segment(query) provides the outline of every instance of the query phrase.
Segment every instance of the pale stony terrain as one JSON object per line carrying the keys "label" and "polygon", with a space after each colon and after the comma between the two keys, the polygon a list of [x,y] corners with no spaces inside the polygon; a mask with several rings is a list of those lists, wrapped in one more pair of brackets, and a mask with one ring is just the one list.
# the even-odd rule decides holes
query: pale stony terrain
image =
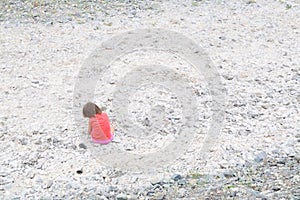
{"label": "pale stony terrain", "polygon": [[[23,1],[6,0],[0,2],[0,68],[1,72],[0,119],[0,195],[1,199],[166,199],[300,199],[300,56],[300,5],[298,0],[284,1],[271,0],[254,2],[245,0],[231,1],[175,1],[87,1],[72,0],[61,2],[51,0]],[[222,129],[208,154],[201,154],[201,148],[209,123],[211,113],[209,92],[206,87],[204,78],[195,79],[189,63],[173,55],[159,52],[146,52],[126,55],[112,64],[111,71],[103,75],[95,91],[95,102],[104,107],[118,129],[115,143],[108,145],[116,145],[127,151],[140,152],[161,148],[160,143],[137,143],[122,132],[122,127],[112,106],[109,92],[117,80],[132,67],[142,64],[159,64],[170,65],[189,78],[192,82],[191,87],[201,93],[197,97],[199,104],[199,130],[188,151],[171,164],[149,172],[112,168],[97,156],[102,147],[90,144],[83,130],[78,128],[73,115],[73,93],[78,74],[86,59],[102,42],[120,33],[141,28],[162,28],[179,32],[203,47],[217,69],[227,92],[225,103],[225,118],[223,122]],[[128,108],[138,125],[144,119],[152,104],[158,101],[167,106],[173,106],[173,119],[181,115],[180,106],[167,93],[163,96],[146,87],[130,99],[133,103]],[[166,133],[181,122],[172,121],[166,126]],[[167,135],[162,134],[154,140],[168,142]]]}

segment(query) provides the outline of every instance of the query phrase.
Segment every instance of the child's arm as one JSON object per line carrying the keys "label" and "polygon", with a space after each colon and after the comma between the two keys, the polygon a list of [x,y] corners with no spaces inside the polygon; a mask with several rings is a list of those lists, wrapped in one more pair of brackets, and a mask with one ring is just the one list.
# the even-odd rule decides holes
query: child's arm
{"label": "child's arm", "polygon": [[110,120],[109,124],[110,122],[110,127],[111,133],[114,133],[115,130],[114,126]]}
{"label": "child's arm", "polygon": [[115,129],[112,125],[113,124],[110,125],[111,133],[114,133]]}
{"label": "child's arm", "polygon": [[89,121],[88,130],[89,135],[90,134],[92,129],[90,122]]}

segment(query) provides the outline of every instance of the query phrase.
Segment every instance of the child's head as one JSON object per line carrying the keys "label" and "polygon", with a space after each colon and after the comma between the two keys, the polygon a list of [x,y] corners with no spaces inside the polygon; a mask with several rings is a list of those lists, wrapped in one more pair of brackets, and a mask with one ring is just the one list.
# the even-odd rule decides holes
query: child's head
{"label": "child's head", "polygon": [[100,108],[95,104],[90,102],[88,102],[88,103],[84,105],[83,110],[83,116],[86,117],[90,118],[95,116],[97,114],[101,114],[102,112]]}

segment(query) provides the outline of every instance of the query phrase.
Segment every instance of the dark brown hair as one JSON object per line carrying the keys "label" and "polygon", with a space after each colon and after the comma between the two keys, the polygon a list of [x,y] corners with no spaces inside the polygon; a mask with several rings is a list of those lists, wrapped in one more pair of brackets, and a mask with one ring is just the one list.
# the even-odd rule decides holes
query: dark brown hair
{"label": "dark brown hair", "polygon": [[85,104],[83,108],[83,116],[86,117],[90,118],[95,116],[97,114],[101,114],[102,112],[100,108],[95,104],[90,102],[89,102]]}

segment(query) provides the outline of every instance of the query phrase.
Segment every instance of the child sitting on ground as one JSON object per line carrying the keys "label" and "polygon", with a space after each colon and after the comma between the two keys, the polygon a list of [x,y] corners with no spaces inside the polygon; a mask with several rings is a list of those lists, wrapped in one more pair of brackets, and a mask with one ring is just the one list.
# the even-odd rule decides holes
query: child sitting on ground
{"label": "child sitting on ground", "polygon": [[108,117],[106,113],[102,112],[102,111],[96,104],[89,102],[83,106],[83,116],[89,118],[89,121],[88,132],[91,136],[92,142],[100,144],[106,144],[110,143],[113,139],[113,129],[110,125],[110,122]]}

